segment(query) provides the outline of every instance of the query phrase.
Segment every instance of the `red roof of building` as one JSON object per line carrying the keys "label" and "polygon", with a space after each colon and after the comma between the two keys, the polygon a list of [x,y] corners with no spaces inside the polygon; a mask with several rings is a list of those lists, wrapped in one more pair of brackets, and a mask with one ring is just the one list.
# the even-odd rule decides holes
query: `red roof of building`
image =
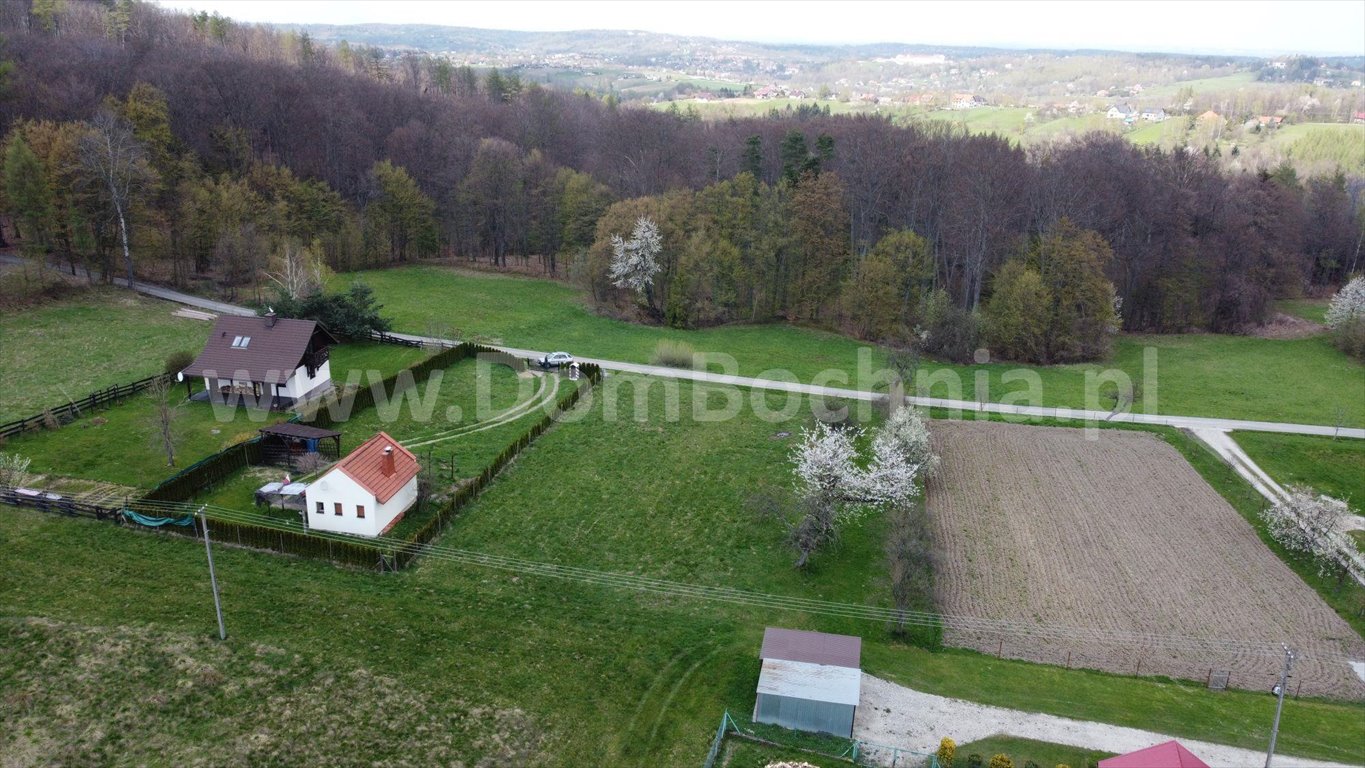
{"label": "red roof of building", "polygon": [[1207,764],[1184,747],[1178,741],[1173,740],[1133,752],[1098,761],[1099,768],[1210,768]]}
{"label": "red roof of building", "polygon": [[[375,496],[378,503],[385,503],[419,473],[420,466],[415,456],[384,432],[379,432],[340,461],[336,467]],[[392,463],[386,460],[386,449],[391,449]]]}
{"label": "red roof of building", "polygon": [[765,631],[759,658],[792,661],[852,668],[860,668],[861,641],[860,637],[769,627]]}

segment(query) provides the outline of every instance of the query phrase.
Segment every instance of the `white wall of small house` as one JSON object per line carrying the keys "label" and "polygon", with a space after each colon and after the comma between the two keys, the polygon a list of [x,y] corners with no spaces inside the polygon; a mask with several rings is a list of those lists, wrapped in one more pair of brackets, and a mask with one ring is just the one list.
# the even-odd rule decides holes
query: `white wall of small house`
{"label": "white wall of small house", "polygon": [[[308,486],[306,493],[308,526],[312,529],[329,531],[371,537],[377,536],[384,527],[380,522],[382,517],[374,496],[353,479],[338,469],[333,469]],[[357,515],[357,505],[364,505],[365,516],[362,520]],[[337,502],[341,504],[342,515],[334,514]],[[322,513],[318,512],[318,503],[322,503]]]}
{"label": "white wall of small house", "polygon": [[378,530],[382,532],[392,521],[404,513],[416,502],[418,490],[418,480],[415,476],[387,501],[380,506],[380,511],[378,518],[380,522]]}
{"label": "white wall of small house", "polygon": [[299,366],[287,382],[279,388],[278,395],[292,398],[296,400],[303,398],[315,389],[323,384],[331,381],[330,366],[330,361],[324,361],[317,369],[314,376],[309,377],[305,366]]}

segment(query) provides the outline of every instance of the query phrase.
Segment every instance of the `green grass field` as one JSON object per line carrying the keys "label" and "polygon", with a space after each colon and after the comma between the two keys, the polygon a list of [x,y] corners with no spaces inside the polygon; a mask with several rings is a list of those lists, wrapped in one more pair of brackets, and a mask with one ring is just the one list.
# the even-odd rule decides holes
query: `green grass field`
{"label": "green grass field", "polygon": [[[210,403],[183,401],[184,388],[176,385],[169,394],[178,399],[172,428],[176,438],[177,467],[168,467],[157,433],[154,417],[155,405],[149,394],[137,394],[109,408],[93,412],[54,431],[34,431],[8,440],[5,451],[19,453],[32,460],[32,472],[103,481],[147,489],[184,467],[234,443],[255,436],[260,426],[287,418],[290,414],[240,410],[232,413],[230,420],[220,421]],[[427,352],[413,348],[375,344],[340,345],[332,350],[331,365],[335,381],[345,381],[347,370],[370,371],[383,378],[423,358]]]}
{"label": "green grass field", "polygon": [[1234,437],[1251,458],[1281,485],[1292,484],[1307,486],[1327,495],[1346,500],[1359,514],[1365,514],[1365,440],[1298,435],[1283,435],[1255,432],[1235,432]]}
{"label": "green grass field", "polygon": [[199,352],[211,328],[208,322],[171,316],[177,305],[113,288],[90,288],[71,297],[36,307],[0,313],[0,423],[33,415],[42,410],[114,384],[123,384],[161,372],[168,355],[177,351]]}
{"label": "green grass field", "polygon": [[1329,301],[1325,299],[1289,299],[1275,302],[1276,310],[1289,315],[1320,324],[1325,322],[1325,316]]}
{"label": "green grass field", "polygon": [[[931,652],[890,641],[885,627],[846,619],[674,598],[462,565],[429,556],[411,571],[383,576],[333,568],[323,563],[220,547],[216,555],[230,637],[225,655],[203,640],[214,627],[202,549],[196,542],[19,509],[0,512],[0,617],[40,617],[72,626],[49,632],[27,631],[0,660],[0,680],[30,703],[26,709],[0,708],[0,739],[33,738],[31,728],[53,740],[71,740],[60,724],[82,713],[104,726],[81,733],[80,743],[127,764],[169,762],[188,755],[221,764],[249,746],[233,728],[252,721],[236,681],[278,674],[268,712],[291,712],[315,702],[317,675],[340,682],[359,676],[412,701],[428,730],[374,729],[364,757],[391,755],[444,735],[441,748],[466,760],[506,747],[535,765],[697,765],[724,710],[747,712],[758,670],[755,655],[764,625],[773,624],[862,634],[866,671],[941,695],[1163,731],[1185,737],[1259,748],[1267,734],[1273,700],[1259,692],[1207,693],[1199,683],[1125,677],[996,659],[965,651]],[[668,420],[661,382],[639,379],[651,387],[643,421],[607,419],[601,397],[540,438],[445,534],[442,545],[578,566],[860,604],[886,604],[881,520],[873,515],[851,525],[836,547],[818,556],[809,573],[796,572],[776,524],[755,518],[743,501],[748,490],[787,479],[788,430],[749,413],[719,424]],[[1365,706],[1306,700],[1288,700],[1280,738],[1282,752],[1349,761],[1365,761],[1365,744],[1357,737]],[[143,665],[168,656],[180,660],[146,679],[122,673],[114,662],[93,670],[45,663],[45,642],[64,642],[73,635],[118,649],[111,657]],[[207,698],[215,706],[177,708],[171,730],[154,717],[115,716],[99,707],[71,707],[70,696],[128,704],[163,686]],[[295,722],[288,718],[259,737],[283,762],[300,753],[314,763],[354,764],[347,742],[287,744]],[[634,385],[623,387],[618,409],[633,414]]]}
{"label": "green grass field", "polygon": [[1112,756],[1108,753],[1029,739],[1003,736],[996,736],[957,745],[954,765],[965,765],[970,754],[979,754],[987,766],[995,754],[1004,754],[1011,758],[1016,768],[1021,768],[1029,761],[1045,768],[1053,768],[1058,765],[1066,765],[1072,768],[1088,768],[1097,764],[1099,760]]}
{"label": "green grass field", "polygon": [[[827,370],[848,375],[820,383],[870,389],[874,382],[857,380],[860,350],[866,350],[868,371],[882,367],[884,355],[853,339],[826,332],[780,324],[727,326],[693,331],[639,325],[598,316],[587,307],[578,288],[553,281],[421,266],[346,274],[339,281],[363,280],[373,287],[398,329],[422,334],[439,322],[451,333],[507,345],[544,350],[563,349],[582,356],[649,364],[659,340],[684,341],[698,351],[733,356],[740,375],[757,376],[773,369],[785,369],[807,384]],[[1093,364],[1037,367],[996,364],[965,366],[926,363],[924,373],[948,372],[961,388],[939,383],[927,391],[932,396],[974,399],[977,373],[986,374],[986,400],[997,400],[1025,385],[1003,381],[1006,374],[1020,369],[1037,373],[1042,389],[1041,405],[1083,407],[1087,404],[1086,375],[1105,368],[1119,369],[1141,385],[1146,349],[1156,352],[1157,387],[1144,386],[1139,410],[1155,399],[1157,413],[1329,424],[1334,423],[1336,406],[1344,408],[1350,425],[1365,425],[1365,398],[1357,397],[1365,366],[1346,357],[1321,336],[1289,341],[1206,334],[1158,336],[1124,336],[1119,340],[1113,359],[1102,366]],[[1092,407],[1107,409],[1111,403],[1099,397]]]}

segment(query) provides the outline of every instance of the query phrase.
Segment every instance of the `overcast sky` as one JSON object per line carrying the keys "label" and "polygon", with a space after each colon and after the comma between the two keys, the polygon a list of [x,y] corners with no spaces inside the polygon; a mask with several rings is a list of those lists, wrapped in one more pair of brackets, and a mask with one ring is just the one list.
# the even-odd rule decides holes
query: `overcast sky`
{"label": "overcast sky", "polygon": [[1293,53],[1365,56],[1365,0],[1240,0],[1236,2],[1199,0],[1072,0],[937,2],[795,0],[765,2],[693,0],[664,0],[545,2],[541,0],[452,2],[396,0],[386,2],[351,0],[158,0],[163,6],[217,12],[241,21],[288,23],[412,23],[536,31],[562,31],[586,29],[627,29],[765,42],[841,43],[895,42],[924,44],[1178,52],[1274,54]]}

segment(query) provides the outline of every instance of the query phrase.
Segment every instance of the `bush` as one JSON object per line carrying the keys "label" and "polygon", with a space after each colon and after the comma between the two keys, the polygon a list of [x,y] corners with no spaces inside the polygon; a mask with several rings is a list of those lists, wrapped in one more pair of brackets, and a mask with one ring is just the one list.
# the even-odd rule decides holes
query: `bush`
{"label": "bush", "polygon": [[983,763],[983,759],[981,755],[976,753],[973,753],[968,756],[966,764],[967,768],[982,768]]}
{"label": "bush", "polygon": [[274,308],[280,317],[315,320],[333,334],[346,339],[359,340],[369,339],[372,332],[387,331],[391,328],[390,321],[379,314],[382,305],[377,304],[372,289],[364,283],[356,282],[344,293],[316,294],[297,300],[282,295]]}
{"label": "bush", "polygon": [[952,768],[956,747],[955,741],[945,736],[941,741],[936,754],[941,768]]}
{"label": "bush", "polygon": [[923,324],[920,329],[921,347],[928,354],[958,363],[970,363],[978,346],[979,336],[977,315],[955,305],[945,291],[936,290],[927,298],[922,312]]}
{"label": "bush", "polygon": [[659,365],[680,368],[693,368],[695,351],[691,345],[685,342],[665,340],[661,340],[656,346],[652,361],[654,365]]}
{"label": "bush", "polygon": [[192,364],[195,359],[194,353],[182,350],[171,353],[166,359],[163,370],[164,374],[173,375],[179,373]]}
{"label": "bush", "polygon": [[1004,754],[996,754],[990,759],[989,768],[1014,768],[1014,763],[1011,757]]}
{"label": "bush", "polygon": [[1331,332],[1335,344],[1347,354],[1355,357],[1365,359],[1365,277],[1356,277],[1351,280],[1332,298],[1325,316],[1325,322]]}

